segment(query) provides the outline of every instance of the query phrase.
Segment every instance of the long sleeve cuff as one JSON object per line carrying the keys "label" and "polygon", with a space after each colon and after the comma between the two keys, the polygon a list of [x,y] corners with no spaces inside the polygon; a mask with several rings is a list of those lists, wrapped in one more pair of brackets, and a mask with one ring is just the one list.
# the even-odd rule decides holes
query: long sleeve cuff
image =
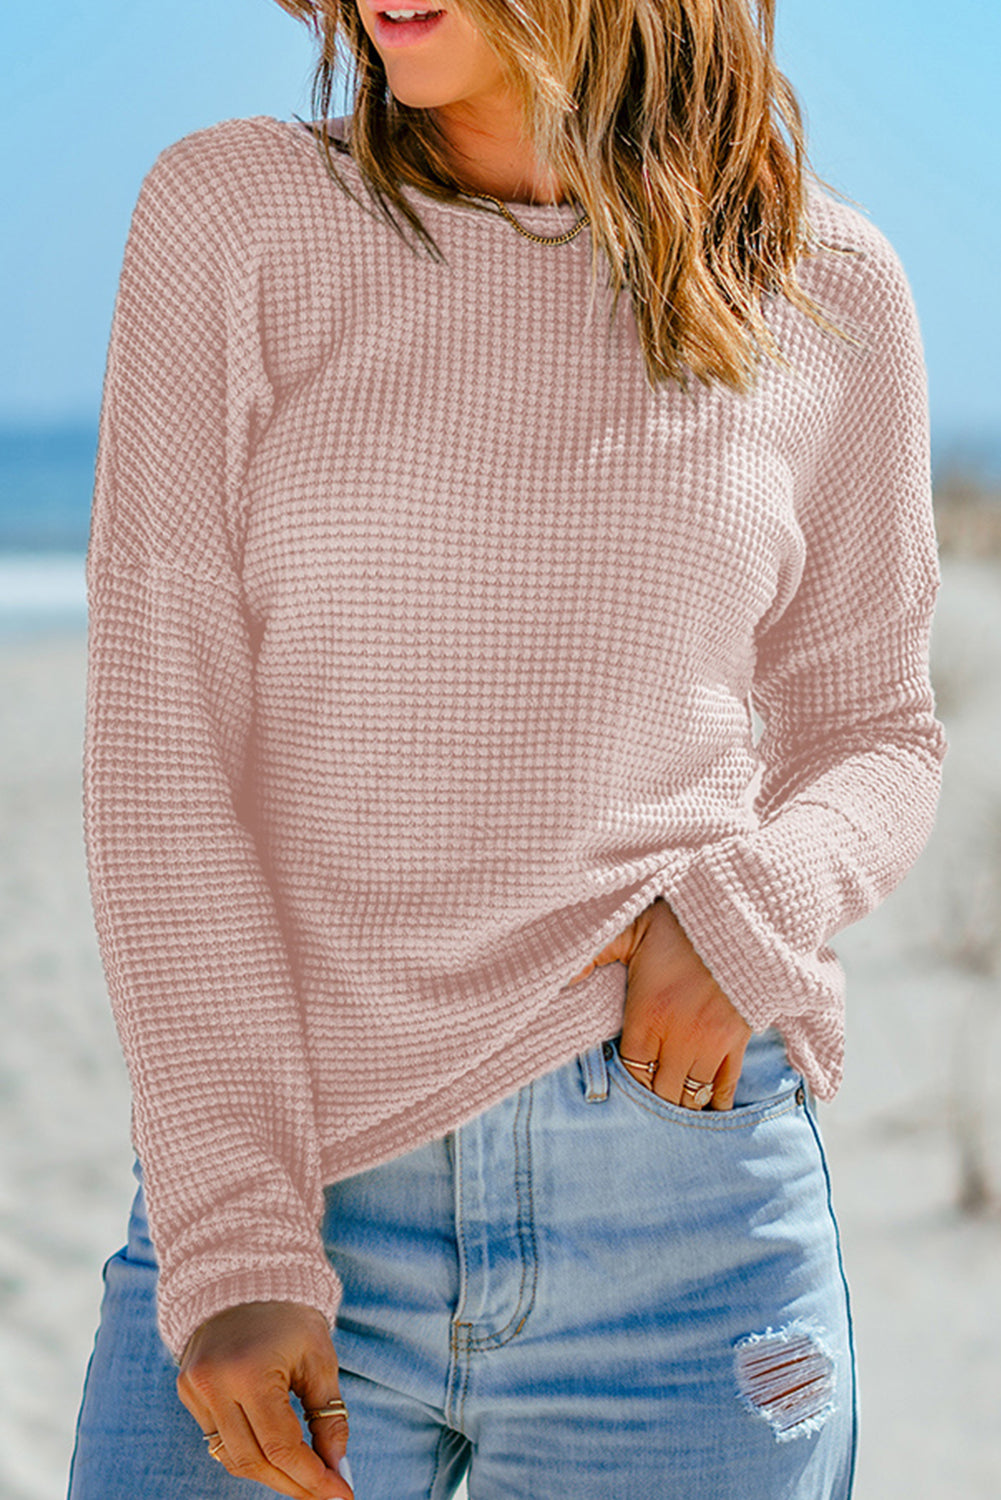
{"label": "long sleeve cuff", "polygon": [[250,1264],[251,1256],[218,1252],[208,1261],[189,1262],[185,1273],[176,1277],[167,1297],[161,1299],[158,1285],[158,1327],[177,1367],[191,1336],[200,1324],[221,1311],[243,1303],[271,1301],[302,1303],[322,1312],[333,1334],[342,1296],[343,1286],[330,1264],[314,1257],[299,1262],[286,1250],[287,1236],[275,1250],[262,1257],[259,1264]]}
{"label": "long sleeve cuff", "polygon": [[[819,1098],[832,1098],[840,1081],[842,1062],[839,1022],[845,1000],[844,972],[828,941],[832,935],[868,914],[893,890],[917,859],[933,827],[947,742],[942,725],[935,716],[927,670],[928,644],[934,597],[928,594],[895,620],[875,624],[853,640],[832,647],[823,670],[815,661],[810,680],[817,710],[812,735],[798,738],[799,756],[773,761],[771,813],[755,831],[705,846],[665,895],[695,948],[731,1002],[756,1032],[780,1024],[793,1052],[800,1037],[800,1055],[792,1059],[805,1070]],[[827,1031],[833,1052],[822,1069],[814,1047],[804,1052],[806,1031]],[[835,705],[853,700],[856,710],[839,721]]]}

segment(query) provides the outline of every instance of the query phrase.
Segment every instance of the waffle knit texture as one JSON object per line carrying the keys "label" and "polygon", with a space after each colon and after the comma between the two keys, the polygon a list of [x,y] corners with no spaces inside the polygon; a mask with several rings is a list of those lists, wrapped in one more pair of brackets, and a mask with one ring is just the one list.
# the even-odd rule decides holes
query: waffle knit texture
{"label": "waffle knit texture", "polygon": [[[132,1090],[132,1131],[158,1263],[158,1326],[176,1364],[197,1325],[232,1304],[273,1299],[311,1304],[335,1327],[342,1286],[322,1236],[325,1186],[437,1138],[621,1028],[627,969],[617,962],[571,979],[657,896],[667,899],[713,978],[755,1031],[775,1024],[818,1098],[831,1099],[842,1079],[845,982],[830,937],[876,908],[912,867],[932,828],[946,743],[928,676],[929,630],[940,580],[931,501],[926,374],[914,302],[896,251],[864,215],[811,186],[810,227],[830,247],[802,257],[798,280],[860,344],[838,341],[776,295],[764,310],[791,370],[764,360],[754,393],[647,383],[627,291],[610,326],[608,275],[590,307],[590,231],[555,247],[526,239],[502,215],[405,188],[444,254],[438,261],[383,222],[350,155],[334,158],[360,202],[340,190],[303,125],[258,115],[222,121],[167,145],[143,179],[126,241],[105,370],[87,571],[89,622],[83,815],[96,932]],[[578,222],[575,204],[513,205],[522,225],[553,237]]]}

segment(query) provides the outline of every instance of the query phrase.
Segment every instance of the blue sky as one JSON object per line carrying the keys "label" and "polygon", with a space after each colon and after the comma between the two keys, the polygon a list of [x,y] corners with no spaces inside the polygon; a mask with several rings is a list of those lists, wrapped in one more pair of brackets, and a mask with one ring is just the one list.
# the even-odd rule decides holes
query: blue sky
{"label": "blue sky", "polygon": [[[69,4],[63,0],[41,14],[31,6],[8,6],[0,23],[0,118],[6,150],[4,198],[10,229],[0,245],[0,306],[6,354],[0,364],[0,420],[96,419],[111,313],[128,221],[142,177],[163,145],[195,129],[233,115],[307,113],[314,46],[310,33],[271,0],[234,0]],[[959,433],[998,444],[1001,439],[1001,305],[997,275],[1001,226],[997,76],[1001,53],[1001,7],[993,0],[841,0],[779,0],[778,55],[805,108],[812,161],[823,176],[858,201],[895,244],[911,280],[921,319],[929,370],[933,428],[940,446]]]}

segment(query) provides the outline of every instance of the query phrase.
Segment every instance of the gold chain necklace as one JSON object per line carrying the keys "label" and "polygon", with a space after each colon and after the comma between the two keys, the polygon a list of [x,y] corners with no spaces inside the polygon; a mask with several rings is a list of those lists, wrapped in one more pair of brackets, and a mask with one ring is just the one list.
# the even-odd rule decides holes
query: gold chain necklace
{"label": "gold chain necklace", "polygon": [[522,235],[538,243],[556,246],[567,242],[575,237],[590,221],[589,216],[585,211],[576,225],[569,231],[559,236],[554,237],[538,235],[522,226],[510,211],[505,203],[488,194],[466,194],[468,196],[485,198],[496,205],[504,215]]}
{"label": "gold chain necklace", "polygon": [[[467,194],[462,196],[484,198],[496,205],[504,215],[522,235],[537,243],[556,246],[572,240],[590,221],[589,216],[585,211],[576,225],[566,233],[554,237],[538,235],[522,226],[502,201],[486,194]],[[335,145],[350,153],[349,142],[336,133],[332,132]],[[308,122],[303,121],[295,114],[295,119],[308,128]]]}

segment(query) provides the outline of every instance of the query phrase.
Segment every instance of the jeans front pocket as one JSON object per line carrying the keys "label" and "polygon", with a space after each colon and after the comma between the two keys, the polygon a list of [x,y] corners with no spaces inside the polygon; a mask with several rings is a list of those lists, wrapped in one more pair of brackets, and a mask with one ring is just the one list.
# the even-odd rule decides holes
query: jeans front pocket
{"label": "jeans front pocket", "polygon": [[708,1106],[700,1111],[672,1103],[643,1084],[633,1071],[623,1063],[620,1053],[620,1035],[611,1040],[606,1050],[610,1083],[648,1114],[686,1126],[720,1130],[739,1128],[801,1106],[805,1101],[804,1079],[788,1060],[783,1039],[777,1028],[753,1034],[748,1043],[733,1106],[728,1110],[715,1110]]}

